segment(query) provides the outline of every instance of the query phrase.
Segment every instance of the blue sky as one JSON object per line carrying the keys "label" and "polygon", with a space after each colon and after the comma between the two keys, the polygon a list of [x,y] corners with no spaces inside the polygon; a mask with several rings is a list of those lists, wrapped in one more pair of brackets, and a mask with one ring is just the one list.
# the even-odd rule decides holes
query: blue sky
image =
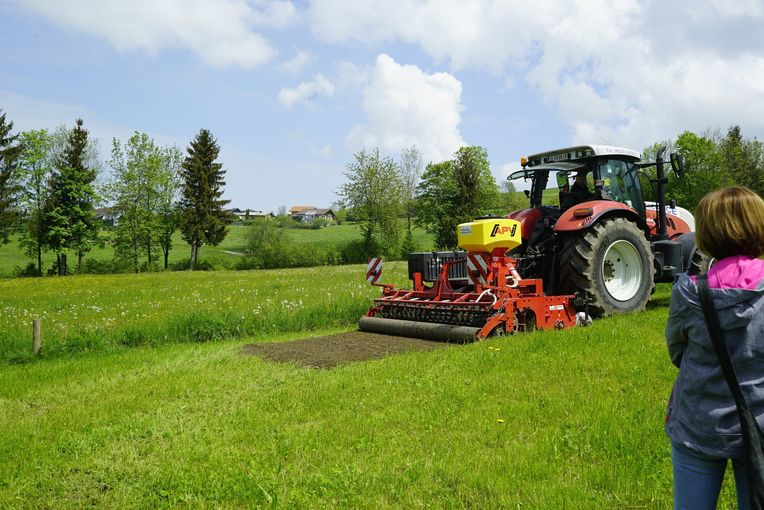
{"label": "blue sky", "polygon": [[429,162],[447,159],[462,143],[486,146],[496,179],[503,179],[523,155],[576,143],[610,143],[640,149],[656,141],[673,137],[685,130],[701,131],[740,124],[746,136],[763,138],[764,123],[764,0],[647,1],[481,0],[296,1],[234,0],[0,0],[0,106],[19,129],[53,128],[82,117],[107,158],[113,136],[124,140],[135,130],[147,133],[162,145],[176,144],[183,149],[200,128],[210,128],[222,148],[220,160],[227,171],[226,195],[235,207],[268,210],[299,204],[330,206],[354,151],[378,146],[383,153],[397,158],[401,149],[415,144]]}

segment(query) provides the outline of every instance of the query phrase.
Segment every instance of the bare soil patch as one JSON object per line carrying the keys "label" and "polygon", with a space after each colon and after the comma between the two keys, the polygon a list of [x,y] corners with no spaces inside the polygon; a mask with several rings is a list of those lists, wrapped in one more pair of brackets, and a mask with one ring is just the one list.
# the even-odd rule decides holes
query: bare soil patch
{"label": "bare soil patch", "polygon": [[426,351],[448,347],[454,344],[357,331],[325,336],[308,338],[284,342],[250,344],[243,347],[242,352],[246,354],[255,355],[271,361],[293,363],[307,367],[328,369],[340,364],[369,360],[409,351]]}

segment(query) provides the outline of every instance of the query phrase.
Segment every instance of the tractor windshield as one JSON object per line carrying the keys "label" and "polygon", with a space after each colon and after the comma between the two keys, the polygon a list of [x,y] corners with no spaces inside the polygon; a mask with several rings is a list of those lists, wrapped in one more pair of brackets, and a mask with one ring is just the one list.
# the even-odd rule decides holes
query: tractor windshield
{"label": "tractor windshield", "polygon": [[644,218],[645,210],[645,206],[640,183],[634,162],[628,161],[611,159],[609,160],[600,160],[598,163],[599,178],[603,181],[603,191],[609,195],[614,200],[627,205],[638,211]]}
{"label": "tractor windshield", "polygon": [[[553,206],[558,208],[562,204],[562,209],[566,209],[574,204],[597,197],[614,200],[630,206],[644,216],[645,206],[641,188],[634,161],[618,159],[588,158],[580,160],[550,163],[539,165],[514,172],[507,178],[511,180],[522,179],[530,185],[529,195],[531,207]],[[598,193],[595,184],[601,180],[602,190]]]}
{"label": "tractor windshield", "polygon": [[[544,164],[514,172],[508,176],[509,181],[522,179],[527,184],[519,186],[526,187],[530,184],[530,190],[526,192],[530,199],[530,207],[555,206],[560,206],[560,191],[564,190],[569,179],[572,181],[575,173],[584,173],[588,171],[585,162],[555,162],[557,163]],[[593,190],[593,178],[591,174],[586,178]]]}

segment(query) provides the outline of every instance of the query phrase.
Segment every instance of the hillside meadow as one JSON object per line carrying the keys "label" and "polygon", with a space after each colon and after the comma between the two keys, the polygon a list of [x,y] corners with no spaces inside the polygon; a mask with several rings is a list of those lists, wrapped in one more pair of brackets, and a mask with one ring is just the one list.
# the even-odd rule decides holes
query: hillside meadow
{"label": "hillside meadow", "polygon": [[[319,229],[309,229],[287,228],[283,229],[286,236],[294,243],[295,249],[303,250],[320,249],[329,250],[360,239],[360,233],[357,223],[344,223]],[[246,252],[246,237],[247,225],[230,225],[228,236],[217,246],[202,246],[200,260],[207,262],[216,269],[233,269]],[[19,245],[17,237],[12,237],[10,243],[0,246],[0,278],[12,276],[17,269],[23,268],[36,260],[27,256]],[[173,248],[170,252],[169,261],[171,265],[189,261],[190,247],[182,238],[178,231],[173,235]],[[104,262],[112,260],[114,255],[113,249],[107,243],[100,247],[96,247],[86,255],[86,259]],[[418,250],[430,250],[434,248],[431,236],[421,228],[413,229],[413,239]],[[55,254],[47,252],[43,257],[43,266],[45,270],[50,269],[55,261]],[[72,271],[76,266],[76,257],[70,254],[70,263]],[[106,239],[110,236],[108,232],[102,232],[101,236]],[[163,257],[160,251],[157,255],[163,264]]]}
{"label": "hillside meadow", "polygon": [[[662,430],[664,408],[676,370],[668,361],[663,338],[670,286],[660,284],[646,312],[598,320],[591,327],[496,338],[475,344],[398,355],[321,370],[268,361],[242,353],[245,345],[350,330],[377,292],[363,282],[363,265],[289,270],[94,276],[0,280],[0,508],[47,508],[209,508],[671,508],[671,470],[668,442]],[[43,357],[30,357],[32,317],[43,317]],[[401,284],[405,278],[405,263],[387,264],[384,278]],[[719,508],[734,508],[734,488],[728,479]]]}

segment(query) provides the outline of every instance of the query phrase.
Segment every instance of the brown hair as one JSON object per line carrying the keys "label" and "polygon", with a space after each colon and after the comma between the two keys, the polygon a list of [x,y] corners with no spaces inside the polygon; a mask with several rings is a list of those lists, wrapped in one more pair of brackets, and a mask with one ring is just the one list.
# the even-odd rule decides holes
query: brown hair
{"label": "brown hair", "polygon": [[710,256],[719,259],[735,255],[746,255],[754,258],[764,255],[764,200],[749,189],[741,186],[736,186],[719,189],[709,193],[700,200],[696,212],[696,244],[701,251]]}

